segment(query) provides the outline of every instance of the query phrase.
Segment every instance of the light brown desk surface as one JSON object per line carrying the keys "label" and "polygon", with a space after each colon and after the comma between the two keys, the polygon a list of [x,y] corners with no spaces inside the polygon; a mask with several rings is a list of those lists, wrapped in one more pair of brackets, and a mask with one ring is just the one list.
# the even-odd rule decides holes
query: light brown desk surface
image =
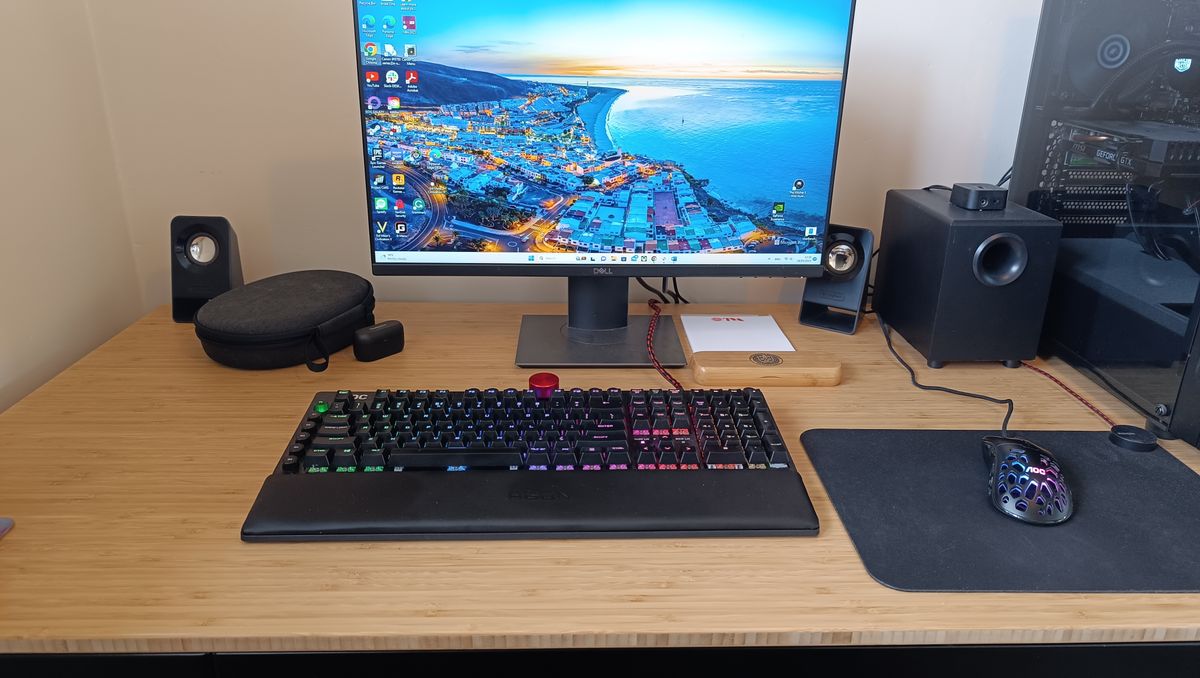
{"label": "light brown desk surface", "polygon": [[[522,312],[553,313],[558,306],[381,304],[377,318],[399,318],[406,324],[408,347],[402,355],[373,364],[356,363],[349,351],[336,355],[328,372],[314,375],[302,367],[269,373],[236,372],[207,361],[189,326],[173,324],[165,307],[152,313],[0,416],[0,514],[15,517],[16,527],[0,544],[0,652],[126,652],[608,647],[621,646],[1008,643],[1200,640],[1200,595],[912,594],[886,589],[868,576],[797,439],[805,429],[828,427],[994,428],[1003,408],[915,390],[886,352],[874,322],[850,337],[799,327],[794,306],[691,306],[689,313],[774,313],[797,347],[843,356],[845,384],[829,389],[765,389],[770,403],[807,485],[823,527],[816,538],[246,544],[239,540],[240,525],[314,391],[338,388],[524,386],[530,372],[513,366],[514,345]],[[1104,429],[1098,419],[1033,371],[989,366],[953,366],[931,376],[937,383],[1017,396],[1016,428]],[[665,387],[653,371],[559,370],[564,386]],[[1123,422],[1137,423],[1133,412],[1061,364],[1051,368]],[[1194,468],[1200,468],[1200,453],[1174,443],[1168,447]],[[903,354],[923,365],[917,354],[901,342]],[[676,371],[686,387],[693,386],[687,369]]]}

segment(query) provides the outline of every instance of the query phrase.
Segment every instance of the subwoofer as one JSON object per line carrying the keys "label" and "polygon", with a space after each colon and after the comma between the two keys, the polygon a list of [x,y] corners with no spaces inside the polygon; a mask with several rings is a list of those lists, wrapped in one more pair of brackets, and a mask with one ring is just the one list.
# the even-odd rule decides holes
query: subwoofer
{"label": "subwoofer", "polygon": [[192,323],[196,313],[209,300],[243,284],[243,277],[236,235],[229,222],[224,217],[200,216],[177,216],[170,224],[173,300],[172,309],[173,319],[180,323]]}
{"label": "subwoofer", "polygon": [[1062,229],[1060,222],[1012,203],[1003,211],[972,211],[952,205],[944,191],[919,190],[888,192],[877,266],[873,307],[878,316],[926,357],[930,367],[941,367],[948,362],[1000,361],[1013,368],[1036,356]]}
{"label": "subwoofer", "polygon": [[862,317],[866,291],[870,276],[870,265],[875,237],[870,230],[830,224],[827,236],[824,259],[825,275],[821,278],[814,278],[806,281],[799,319],[801,324],[846,334],[854,334]]}

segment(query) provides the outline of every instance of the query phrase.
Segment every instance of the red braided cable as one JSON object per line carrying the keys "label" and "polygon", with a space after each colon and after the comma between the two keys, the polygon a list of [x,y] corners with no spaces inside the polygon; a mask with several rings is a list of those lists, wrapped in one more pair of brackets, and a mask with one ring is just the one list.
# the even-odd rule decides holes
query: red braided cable
{"label": "red braided cable", "polygon": [[1061,380],[1048,372],[1029,363],[1023,362],[1022,365],[1045,377],[1053,382],[1089,409],[1111,427],[1116,427],[1117,423],[1111,418],[1085,397],[1074,390]]}
{"label": "red braided cable", "polygon": [[650,320],[647,336],[647,349],[648,355],[654,367],[658,373],[676,389],[683,390],[682,385],[666,370],[657,357],[654,348],[654,338],[658,322],[662,313],[662,309],[660,303],[656,300],[649,300],[648,304],[654,313]]}

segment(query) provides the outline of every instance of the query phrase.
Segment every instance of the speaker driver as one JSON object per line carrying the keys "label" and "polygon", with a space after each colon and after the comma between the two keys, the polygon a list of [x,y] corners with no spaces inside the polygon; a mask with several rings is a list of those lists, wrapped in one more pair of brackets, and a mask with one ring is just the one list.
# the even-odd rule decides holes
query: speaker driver
{"label": "speaker driver", "polygon": [[853,273],[859,265],[860,259],[857,248],[848,243],[840,242],[828,249],[826,260],[826,266],[831,273],[841,276]]}
{"label": "speaker driver", "polygon": [[200,233],[192,237],[189,242],[187,248],[187,255],[190,261],[198,265],[206,266],[212,263],[219,255],[219,246],[216,240],[208,234],[204,233]]}

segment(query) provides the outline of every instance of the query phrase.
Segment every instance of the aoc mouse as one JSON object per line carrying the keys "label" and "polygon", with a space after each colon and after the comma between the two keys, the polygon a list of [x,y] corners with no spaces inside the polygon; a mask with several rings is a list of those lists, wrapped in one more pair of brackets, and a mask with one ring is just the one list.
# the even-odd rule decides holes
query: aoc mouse
{"label": "aoc mouse", "polygon": [[1071,490],[1056,459],[1049,451],[1027,440],[1006,437],[988,436],[983,439],[983,457],[990,470],[989,493],[993,506],[1003,514],[1023,522],[1040,525],[1054,525],[1063,523],[1073,515],[1074,505]]}

